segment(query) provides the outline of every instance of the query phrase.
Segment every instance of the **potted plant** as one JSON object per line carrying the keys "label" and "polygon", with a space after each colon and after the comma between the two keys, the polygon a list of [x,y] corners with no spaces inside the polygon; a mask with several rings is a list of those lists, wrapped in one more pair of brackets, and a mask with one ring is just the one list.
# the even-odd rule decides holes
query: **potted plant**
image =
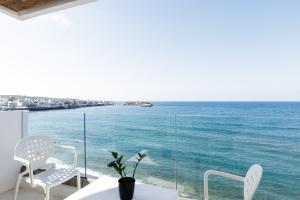
{"label": "potted plant", "polygon": [[134,194],[135,182],[135,176],[136,170],[141,161],[148,155],[144,154],[138,153],[136,159],[137,159],[134,163],[132,176],[127,176],[125,169],[126,169],[126,166],[123,161],[123,155],[121,155],[117,152],[111,150],[111,154],[114,159],[114,160],[110,162],[107,166],[111,168],[114,168],[121,177],[118,181],[119,185],[119,191],[120,199],[123,200],[132,200]]}

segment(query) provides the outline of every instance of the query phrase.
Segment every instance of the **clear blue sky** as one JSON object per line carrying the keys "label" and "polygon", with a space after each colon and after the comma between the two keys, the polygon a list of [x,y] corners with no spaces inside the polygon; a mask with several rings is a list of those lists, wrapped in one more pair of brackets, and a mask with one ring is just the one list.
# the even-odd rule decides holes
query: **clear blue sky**
{"label": "clear blue sky", "polygon": [[21,94],[60,97],[74,97],[88,99],[121,100],[242,100],[300,100],[300,1],[280,0],[205,0],[102,0],[97,2],[24,21],[18,21],[0,13],[1,30],[0,35],[0,94]]}

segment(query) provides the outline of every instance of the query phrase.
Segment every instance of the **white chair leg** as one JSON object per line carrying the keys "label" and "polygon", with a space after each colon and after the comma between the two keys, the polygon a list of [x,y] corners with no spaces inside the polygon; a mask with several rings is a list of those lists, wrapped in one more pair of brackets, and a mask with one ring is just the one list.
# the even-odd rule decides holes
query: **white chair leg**
{"label": "white chair leg", "polygon": [[205,171],[204,178],[204,200],[209,200],[208,187],[208,175],[210,175],[206,172]]}
{"label": "white chair leg", "polygon": [[79,172],[77,175],[77,189],[80,190],[81,188],[81,177]]}
{"label": "white chair leg", "polygon": [[16,184],[14,193],[13,200],[17,200],[17,197],[19,189],[20,184],[22,177],[21,175],[18,175]]}
{"label": "white chair leg", "polygon": [[50,188],[47,187],[46,190],[46,195],[45,200],[50,200]]}

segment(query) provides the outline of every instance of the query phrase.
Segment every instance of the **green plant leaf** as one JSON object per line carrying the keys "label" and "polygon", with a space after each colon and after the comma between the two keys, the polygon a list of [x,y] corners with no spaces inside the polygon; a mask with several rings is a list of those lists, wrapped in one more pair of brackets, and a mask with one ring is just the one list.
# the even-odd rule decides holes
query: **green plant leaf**
{"label": "green plant leaf", "polygon": [[123,158],[123,155],[122,155],[118,158],[117,159],[117,163],[119,163],[120,164]]}
{"label": "green plant leaf", "polygon": [[146,157],[148,156],[146,154],[142,154],[140,157],[141,160]]}
{"label": "green plant leaf", "polygon": [[111,151],[112,156],[116,159],[118,158],[118,153],[114,151]]}
{"label": "green plant leaf", "polygon": [[112,167],[116,165],[116,162],[114,161],[111,162],[107,164],[109,165],[106,166],[111,167]]}

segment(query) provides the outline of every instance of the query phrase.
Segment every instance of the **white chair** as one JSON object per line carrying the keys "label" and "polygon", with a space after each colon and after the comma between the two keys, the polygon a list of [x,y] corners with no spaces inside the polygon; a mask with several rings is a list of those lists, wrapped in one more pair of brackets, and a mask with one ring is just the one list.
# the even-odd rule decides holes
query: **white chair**
{"label": "white chair", "polygon": [[[77,156],[75,147],[65,146],[60,146],[55,144],[48,136],[39,135],[37,136],[30,136],[25,138],[18,142],[15,148],[15,152],[14,159],[22,163],[22,165],[26,166],[26,170],[18,175],[13,199],[16,200],[21,180],[23,180],[31,184],[32,188],[33,187],[39,186],[43,188],[46,196],[46,200],[50,200],[50,189],[55,186],[61,184],[77,175],[77,185],[78,191],[81,187],[80,178],[80,173],[75,169],[77,162]],[[56,168],[55,163],[47,163],[48,158],[54,153],[55,147],[57,147],[73,151],[74,155],[74,162],[72,168]],[[46,170],[39,173],[35,173],[33,172],[38,169]]]}
{"label": "white chair", "polygon": [[204,194],[205,200],[209,200],[208,189],[208,179],[209,175],[214,175],[226,177],[232,179],[243,182],[244,184],[244,200],[252,200],[254,194],[259,184],[262,177],[263,172],[263,168],[260,165],[256,164],[250,167],[245,177],[243,177],[228,173],[219,171],[211,170],[206,171],[204,175]]}

